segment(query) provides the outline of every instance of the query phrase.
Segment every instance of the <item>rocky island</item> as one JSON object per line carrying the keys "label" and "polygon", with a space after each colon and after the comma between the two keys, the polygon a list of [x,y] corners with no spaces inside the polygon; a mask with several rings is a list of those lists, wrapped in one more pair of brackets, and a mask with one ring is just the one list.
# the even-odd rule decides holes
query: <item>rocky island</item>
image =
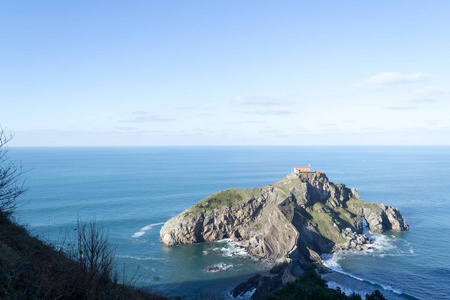
{"label": "rocky island", "polygon": [[[367,223],[372,233],[381,233],[386,230],[404,231],[408,226],[397,208],[386,206],[380,203],[370,203],[361,201],[356,189],[349,189],[343,184],[333,184],[323,172],[289,173],[280,181],[261,188],[245,189],[231,189],[212,194],[165,223],[160,232],[161,239],[164,244],[171,245],[215,241],[227,238],[240,241],[251,255],[283,264],[284,268],[278,268],[276,272],[278,275],[269,280],[268,285],[276,286],[293,280],[300,276],[308,265],[312,263],[323,264],[320,255],[346,249],[367,250],[370,239],[363,232],[363,218]],[[241,294],[239,288],[235,295]],[[262,276],[256,282],[263,280]]]}

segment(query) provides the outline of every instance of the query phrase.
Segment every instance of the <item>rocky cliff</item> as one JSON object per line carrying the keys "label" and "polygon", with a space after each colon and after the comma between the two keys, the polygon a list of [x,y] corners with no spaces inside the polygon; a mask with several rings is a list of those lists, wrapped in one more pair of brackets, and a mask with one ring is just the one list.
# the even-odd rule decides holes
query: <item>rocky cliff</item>
{"label": "rocky cliff", "polygon": [[299,275],[302,269],[311,262],[321,263],[320,254],[327,253],[342,249],[354,248],[358,250],[364,250],[370,242],[369,238],[363,234],[363,218],[366,220],[371,232],[380,233],[390,229],[398,231],[407,230],[408,226],[397,208],[391,207],[378,203],[369,203],[360,200],[356,189],[349,189],[343,184],[332,184],[324,173],[305,173],[297,174],[291,173],[279,182],[260,188],[242,190],[230,189],[213,194],[166,222],[160,233],[162,242],[168,245],[172,245],[212,241],[228,238],[241,241],[251,255],[272,260],[289,262],[289,266],[283,276],[283,283]]}

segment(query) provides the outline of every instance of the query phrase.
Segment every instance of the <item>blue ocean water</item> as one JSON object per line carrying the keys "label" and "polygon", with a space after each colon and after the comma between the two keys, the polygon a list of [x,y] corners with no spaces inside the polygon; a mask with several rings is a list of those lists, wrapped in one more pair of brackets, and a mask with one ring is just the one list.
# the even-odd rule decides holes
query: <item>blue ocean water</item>
{"label": "blue ocean water", "polygon": [[[110,239],[116,246],[117,268],[122,275],[124,267],[127,281],[136,280],[137,285],[161,291],[169,295],[191,296],[208,290],[225,297],[230,289],[256,272],[266,272],[269,267],[266,263],[252,259],[243,253],[231,255],[235,246],[226,241],[194,245],[168,247],[160,244],[159,231],[164,222],[208,195],[224,189],[260,187],[278,181],[291,171],[294,166],[311,164],[312,169],[323,169],[331,181],[358,188],[362,200],[398,207],[410,226],[410,230],[402,233],[390,232],[380,235],[371,235],[375,249],[367,252],[343,252],[324,257],[327,265],[336,271],[325,275],[331,286],[339,286],[345,291],[352,290],[363,293],[378,289],[389,299],[444,299],[450,296],[450,256],[448,250],[450,243],[450,187],[447,177],[450,173],[450,147],[341,147],[125,147],[103,148],[11,148],[9,154],[12,159],[21,163],[26,172],[26,185],[30,189],[22,199],[16,216],[20,223],[27,224],[31,233],[58,245],[74,228],[78,219],[102,222],[109,231]],[[215,265],[221,266],[220,272],[208,273],[205,269]]]}

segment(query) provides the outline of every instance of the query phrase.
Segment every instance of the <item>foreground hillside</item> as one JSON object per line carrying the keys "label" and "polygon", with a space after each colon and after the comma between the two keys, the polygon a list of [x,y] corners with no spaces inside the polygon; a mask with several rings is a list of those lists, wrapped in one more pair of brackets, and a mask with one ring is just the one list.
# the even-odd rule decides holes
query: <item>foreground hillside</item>
{"label": "foreground hillside", "polygon": [[161,300],[169,298],[136,289],[130,285],[119,284],[110,278],[112,268],[104,272],[96,272],[91,268],[86,268],[86,264],[82,264],[69,258],[65,253],[58,251],[52,246],[44,243],[38,239],[29,235],[25,229],[10,220],[11,219],[0,212],[0,299],[150,299]]}

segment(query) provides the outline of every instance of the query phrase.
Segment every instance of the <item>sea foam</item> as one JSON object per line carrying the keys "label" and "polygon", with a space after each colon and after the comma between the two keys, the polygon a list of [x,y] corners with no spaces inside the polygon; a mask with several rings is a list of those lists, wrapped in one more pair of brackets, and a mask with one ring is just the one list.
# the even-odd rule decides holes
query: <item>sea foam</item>
{"label": "sea foam", "polygon": [[203,252],[204,255],[208,254],[208,251],[221,252],[223,257],[228,257],[239,256],[243,257],[248,256],[248,252],[246,250],[241,244],[240,242],[235,242],[228,238],[214,242],[217,243],[227,243],[224,245],[220,245],[223,247],[213,247],[208,249],[204,251]]}
{"label": "sea foam", "polygon": [[350,295],[353,293],[355,293],[361,295],[363,298],[367,293],[371,294],[369,292],[353,290],[349,288],[332,281],[327,281],[327,284],[329,288],[337,290],[338,289],[339,289],[343,292],[348,295]]}
{"label": "sea foam", "polygon": [[146,231],[150,230],[155,226],[162,225],[165,223],[163,222],[159,223],[156,223],[148,225],[140,229],[140,231],[136,232],[131,236],[134,238],[136,238],[141,236],[145,234],[146,232]]}
{"label": "sea foam", "polygon": [[[369,233],[372,242],[371,246],[373,249],[364,251],[348,250],[339,251],[332,254],[324,254],[322,257],[325,266],[338,273],[351,277],[360,281],[364,281],[376,286],[382,287],[385,290],[391,291],[396,294],[402,294],[401,290],[390,285],[384,285],[373,281],[360,278],[342,269],[340,262],[343,259],[348,256],[358,256],[367,255],[379,257],[394,256],[403,256],[407,255],[411,256],[415,255],[413,249],[409,243],[402,239],[399,239],[394,236],[385,234],[379,234]],[[339,287],[340,289],[348,294],[348,291],[344,290],[344,287],[334,282],[327,282],[331,288],[335,288]],[[358,291],[353,291],[361,295],[367,294],[366,292]],[[407,247],[407,250],[403,249]]]}
{"label": "sea foam", "polygon": [[214,265],[207,268],[206,271],[206,272],[211,273],[215,273],[223,270],[225,271],[229,270],[233,268],[233,265],[231,264],[220,263],[215,265]]}
{"label": "sea foam", "polygon": [[141,260],[145,261],[146,260],[152,260],[150,261],[159,260],[164,260],[164,258],[160,257],[141,257],[125,255],[117,255],[117,257],[122,258],[130,259]]}

